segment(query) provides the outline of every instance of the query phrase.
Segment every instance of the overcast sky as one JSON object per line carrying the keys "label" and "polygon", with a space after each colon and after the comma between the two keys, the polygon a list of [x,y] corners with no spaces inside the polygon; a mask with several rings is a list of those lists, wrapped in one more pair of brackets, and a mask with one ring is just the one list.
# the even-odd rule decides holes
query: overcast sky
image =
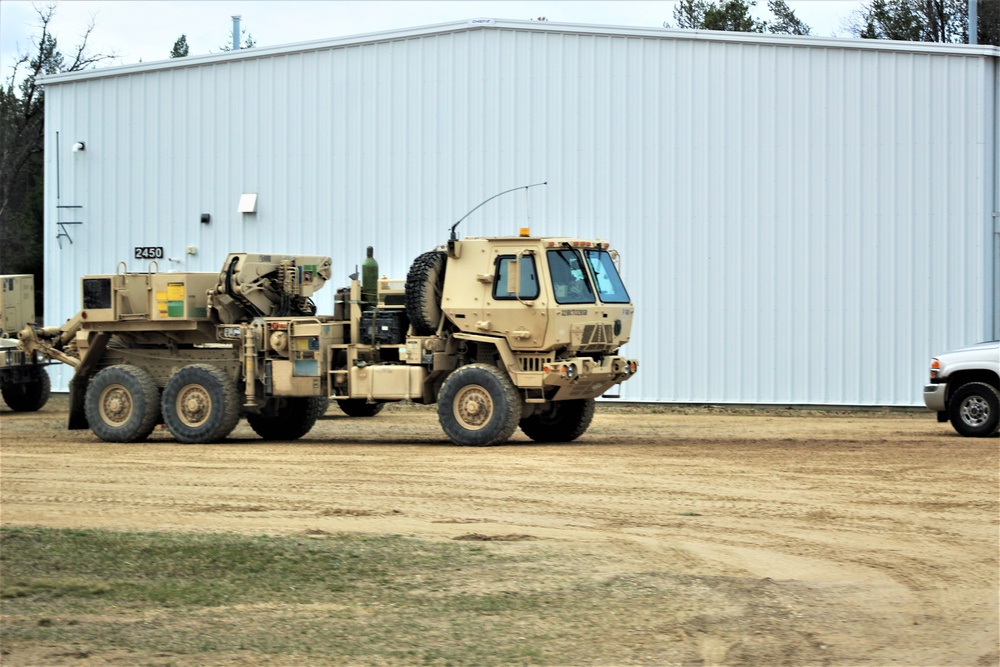
{"label": "overcast sky", "polygon": [[[544,16],[548,21],[660,28],[664,20],[673,21],[671,0],[625,0],[603,1],[575,0],[381,0],[286,0],[282,2],[259,0],[63,0],[58,3],[52,29],[64,54],[72,51],[93,17],[95,28],[88,43],[90,53],[115,53],[118,57],[111,64],[132,64],[166,59],[176,38],[186,33],[191,55],[219,52],[231,39],[232,15],[242,15],[242,24],[259,46],[269,46],[485,17],[526,20]],[[23,0],[0,0],[0,69],[5,80],[19,52],[30,50],[32,37],[37,35],[38,18],[31,2]],[[841,22],[861,3],[856,0],[787,0],[790,7],[820,36],[847,36]],[[766,7],[766,0],[759,0],[758,11]]]}

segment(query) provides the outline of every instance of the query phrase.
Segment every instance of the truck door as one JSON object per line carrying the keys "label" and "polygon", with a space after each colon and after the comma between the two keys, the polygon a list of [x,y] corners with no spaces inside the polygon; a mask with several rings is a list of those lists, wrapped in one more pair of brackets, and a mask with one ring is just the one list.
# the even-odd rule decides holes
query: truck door
{"label": "truck door", "polygon": [[522,250],[517,253],[503,248],[494,258],[494,274],[491,291],[487,298],[487,309],[491,322],[492,331],[506,338],[513,349],[536,349],[545,339],[547,320],[547,311],[538,301],[541,296],[537,259],[533,250]]}

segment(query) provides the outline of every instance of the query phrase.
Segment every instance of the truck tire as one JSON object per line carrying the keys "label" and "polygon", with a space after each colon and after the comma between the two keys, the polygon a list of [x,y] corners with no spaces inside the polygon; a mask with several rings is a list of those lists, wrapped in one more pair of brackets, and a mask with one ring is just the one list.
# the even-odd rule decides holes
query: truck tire
{"label": "truck tire", "polygon": [[571,442],[585,433],[593,419],[595,408],[595,399],[589,398],[549,402],[544,411],[538,412],[520,421],[520,427],[523,433],[536,442]]}
{"label": "truck tire", "polygon": [[236,386],[227,374],[217,367],[206,364],[192,364],[182,368],[169,379],[163,392],[161,405],[164,422],[171,433],[179,442],[191,444],[215,442],[225,439],[232,431],[240,419],[240,406]]}
{"label": "truck tire", "polygon": [[329,399],[322,397],[292,397],[284,399],[283,405],[277,410],[276,414],[247,414],[246,418],[252,429],[265,440],[295,440],[304,436],[312,429],[319,417],[325,413],[329,405]]}
{"label": "truck tire", "polygon": [[381,412],[385,405],[384,403],[369,403],[363,399],[343,399],[338,402],[338,407],[347,415],[351,417],[372,417]]}
{"label": "truck tire", "polygon": [[432,335],[436,332],[442,318],[441,297],[444,281],[447,258],[446,253],[439,251],[432,251],[421,254],[414,260],[407,275],[405,290],[406,313],[414,331],[414,335],[423,336]]}
{"label": "truck tire", "polygon": [[16,412],[33,412],[42,408],[46,403],[50,395],[51,387],[50,378],[44,368],[37,368],[33,378],[27,382],[12,384],[6,384],[0,389],[0,393],[10,409]]}
{"label": "truck tire", "polygon": [[143,369],[132,365],[125,364],[108,367],[100,371],[88,384],[84,401],[84,411],[91,431],[102,440],[108,442],[140,442],[148,437],[160,420],[160,399],[158,390],[152,376]]}
{"label": "truck tire", "polygon": [[507,375],[495,366],[477,363],[463,366],[448,376],[443,385],[438,398],[438,410],[439,420],[446,435],[456,444],[470,446],[490,446],[502,444],[510,438],[516,429],[521,415],[521,403],[515,387]]}
{"label": "truck tire", "polygon": [[998,430],[1000,423],[1000,393],[989,384],[978,382],[970,382],[959,387],[948,400],[949,413],[951,422],[956,431],[964,437],[988,437]]}

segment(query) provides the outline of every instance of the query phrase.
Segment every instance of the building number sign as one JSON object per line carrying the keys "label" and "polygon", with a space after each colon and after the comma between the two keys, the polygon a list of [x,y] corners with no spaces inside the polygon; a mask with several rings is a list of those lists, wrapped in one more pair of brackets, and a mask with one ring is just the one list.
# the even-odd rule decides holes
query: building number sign
{"label": "building number sign", "polygon": [[164,252],[163,247],[134,247],[134,259],[162,259],[164,256]]}

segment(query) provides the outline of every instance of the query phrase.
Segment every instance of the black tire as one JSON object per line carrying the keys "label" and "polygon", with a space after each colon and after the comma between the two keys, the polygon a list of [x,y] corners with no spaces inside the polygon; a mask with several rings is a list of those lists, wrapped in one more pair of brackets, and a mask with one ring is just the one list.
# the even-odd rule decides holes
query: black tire
{"label": "black tire", "polygon": [[595,410],[595,400],[591,398],[549,402],[545,409],[521,420],[520,427],[523,433],[536,442],[570,442],[584,434],[592,421]]}
{"label": "black tire", "polygon": [[140,442],[147,438],[160,420],[160,396],[152,376],[144,369],[126,364],[108,367],[100,371],[88,384],[84,401],[84,411],[91,431],[102,440],[108,442]]}
{"label": "black tire", "polygon": [[179,442],[192,444],[215,442],[225,439],[235,427],[240,418],[240,404],[235,384],[225,372],[214,366],[206,364],[192,364],[182,368],[169,379],[163,392],[161,406],[164,422],[171,433]]}
{"label": "black tire", "polygon": [[1000,424],[1000,393],[990,385],[978,382],[970,382],[959,387],[951,396],[948,402],[950,420],[957,433],[967,437],[988,437],[997,431]]}
{"label": "black tire", "polygon": [[460,368],[447,377],[438,396],[438,410],[439,420],[446,435],[456,444],[471,446],[490,446],[502,444],[510,438],[516,429],[521,416],[521,403],[515,387],[507,375],[497,367],[486,364],[470,364]]}
{"label": "black tire", "polygon": [[415,335],[423,336],[435,334],[442,319],[441,301],[447,258],[446,253],[439,251],[431,251],[422,254],[414,260],[407,275],[405,290],[406,312]]}
{"label": "black tire", "polygon": [[34,412],[42,408],[48,401],[51,390],[51,384],[49,376],[44,368],[37,368],[32,374],[32,379],[27,382],[12,384],[5,384],[0,391],[4,400],[10,409],[16,412]]}
{"label": "black tire", "polygon": [[290,397],[283,399],[283,403],[274,414],[247,414],[246,419],[253,430],[265,440],[296,440],[307,434],[314,426],[318,418],[325,413],[329,405],[329,399],[322,397]]}
{"label": "black tire", "polygon": [[385,403],[369,403],[364,399],[344,399],[337,401],[339,409],[347,415],[351,417],[372,417],[380,413],[385,406]]}

